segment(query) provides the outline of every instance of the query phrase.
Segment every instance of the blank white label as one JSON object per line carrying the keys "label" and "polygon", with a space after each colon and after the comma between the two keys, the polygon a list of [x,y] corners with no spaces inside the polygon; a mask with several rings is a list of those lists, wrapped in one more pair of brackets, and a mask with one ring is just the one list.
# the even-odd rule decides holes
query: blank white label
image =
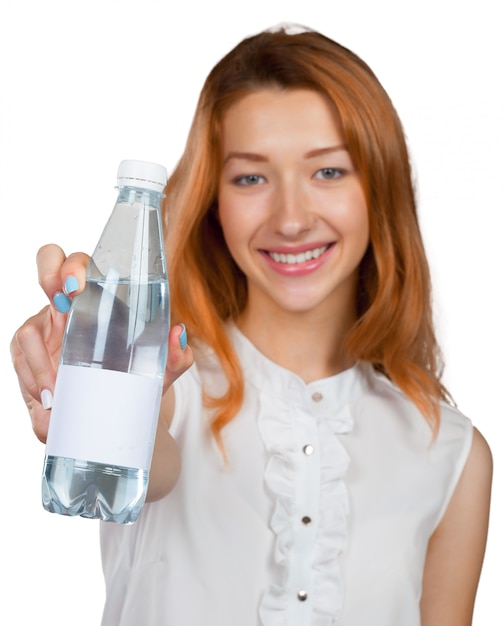
{"label": "blank white label", "polygon": [[95,368],[59,365],[46,448],[47,455],[85,460],[100,463],[149,470],[162,392],[162,381],[139,375]]}

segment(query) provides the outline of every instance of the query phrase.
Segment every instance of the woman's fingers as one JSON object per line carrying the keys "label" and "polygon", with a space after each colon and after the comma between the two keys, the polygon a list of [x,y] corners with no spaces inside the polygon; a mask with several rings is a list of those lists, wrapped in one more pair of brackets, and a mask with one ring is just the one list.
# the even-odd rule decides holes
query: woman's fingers
{"label": "woman's fingers", "polygon": [[76,295],[84,289],[86,280],[86,269],[90,259],[89,255],[80,252],[70,254],[62,265],[60,273],[64,290],[67,295]]}
{"label": "woman's fingers", "polygon": [[62,291],[62,284],[60,271],[66,257],[62,249],[54,244],[49,244],[39,249],[36,259],[38,274],[38,280],[40,285],[49,299],[52,303],[55,294]]}
{"label": "woman's fingers", "polygon": [[82,291],[85,285],[86,267],[89,261],[89,256],[83,253],[73,253],[67,257],[62,249],[53,243],[42,247],[37,254],[37,263],[39,283],[43,289],[50,301],[60,313],[66,313],[70,307],[70,297],[76,295]]}
{"label": "woman's fingers", "polygon": [[10,347],[13,364],[17,375],[21,392],[30,413],[34,430],[37,435],[42,441],[46,439],[49,416],[47,409],[50,408],[54,386],[57,366],[65,322],[65,317],[48,306],[25,322],[14,335]]}
{"label": "woman's fingers", "polygon": [[183,373],[193,364],[193,354],[191,349],[187,344],[187,336],[184,324],[177,324],[171,328],[168,343],[168,357],[164,385],[165,390]]}

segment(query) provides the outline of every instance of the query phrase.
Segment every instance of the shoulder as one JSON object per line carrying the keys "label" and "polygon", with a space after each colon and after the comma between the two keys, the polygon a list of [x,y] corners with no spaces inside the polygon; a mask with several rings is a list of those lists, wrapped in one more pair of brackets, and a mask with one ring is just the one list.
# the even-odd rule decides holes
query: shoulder
{"label": "shoulder", "polygon": [[492,479],[492,455],[488,443],[479,431],[474,427],[471,446],[468,457],[455,489],[444,514],[430,540],[425,567],[422,603],[422,623],[428,626],[442,623],[447,625],[472,624],[471,617],[485,551],[488,530]]}
{"label": "shoulder", "polygon": [[443,529],[450,528],[449,532],[453,532],[450,525],[463,526],[465,521],[481,516],[480,522],[487,523],[493,470],[493,463],[492,454],[488,442],[477,428],[471,426],[471,437],[468,452],[464,463],[443,517],[438,527],[442,533]]}
{"label": "shoulder", "polygon": [[486,469],[491,471],[493,466],[493,460],[491,450],[489,444],[479,430],[473,427],[474,435],[470,458],[485,467]]}
{"label": "shoulder", "polygon": [[[383,425],[389,424],[391,428],[400,428],[422,438],[432,441],[432,428],[429,422],[410,398],[399,388],[384,375],[375,371],[371,365],[363,364],[363,372],[367,379],[366,392],[361,398],[360,407],[363,412],[369,413],[379,418]],[[472,425],[471,420],[455,407],[445,402],[440,402],[440,427],[436,439],[438,446],[456,440],[464,442],[465,452],[468,453],[472,437]]]}
{"label": "shoulder", "polygon": [[[449,527],[455,524],[461,524],[461,517],[468,524],[472,523],[480,528],[479,542],[485,541],[488,524],[493,472],[493,458],[489,444],[477,428],[473,428],[472,445],[464,468],[445,515],[441,523]],[[484,544],[479,547],[483,550]]]}
{"label": "shoulder", "polygon": [[472,443],[465,467],[461,477],[455,494],[465,500],[466,498],[474,501],[479,498],[483,498],[483,502],[489,500],[493,469],[493,459],[491,450],[489,444],[479,430],[473,427],[472,432],[473,432]]}

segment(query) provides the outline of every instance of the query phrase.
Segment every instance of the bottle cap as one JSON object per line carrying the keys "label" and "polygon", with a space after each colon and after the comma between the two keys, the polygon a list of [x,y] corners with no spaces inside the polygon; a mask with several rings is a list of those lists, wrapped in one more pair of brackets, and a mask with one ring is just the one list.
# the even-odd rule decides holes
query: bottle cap
{"label": "bottle cap", "polygon": [[137,160],[125,160],[120,163],[118,170],[117,181],[118,186],[129,186],[152,190],[162,193],[166,184],[167,178],[167,172],[164,166],[149,162]]}

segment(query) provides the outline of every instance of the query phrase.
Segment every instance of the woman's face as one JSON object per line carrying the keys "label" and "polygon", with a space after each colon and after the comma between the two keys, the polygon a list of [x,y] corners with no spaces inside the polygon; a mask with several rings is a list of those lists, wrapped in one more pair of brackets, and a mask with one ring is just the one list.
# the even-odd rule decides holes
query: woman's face
{"label": "woman's face", "polygon": [[288,90],[264,89],[246,96],[230,107],[223,119],[222,154],[222,171],[219,183],[218,212],[225,239],[233,257],[248,280],[248,309],[271,314],[279,311],[304,312],[314,310],[326,311],[330,314],[344,306],[354,306],[358,268],[369,242],[369,229],[367,208],[359,176],[353,165],[340,129],[337,113],[327,99],[316,91],[305,89]]}

